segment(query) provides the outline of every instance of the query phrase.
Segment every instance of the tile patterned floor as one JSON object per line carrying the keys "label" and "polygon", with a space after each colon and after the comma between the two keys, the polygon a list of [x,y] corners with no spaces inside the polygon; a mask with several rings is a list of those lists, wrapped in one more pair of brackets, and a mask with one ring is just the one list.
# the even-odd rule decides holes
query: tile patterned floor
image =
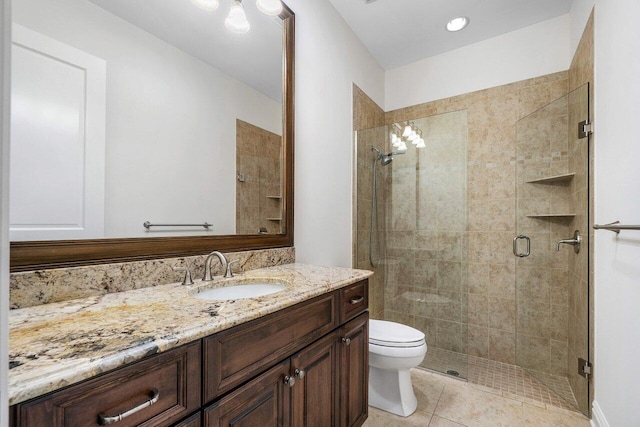
{"label": "tile patterned floor", "polygon": [[517,400],[526,399],[547,405],[552,405],[562,409],[575,410],[578,406],[567,378],[539,372],[529,372],[518,366],[499,362],[433,347],[430,347],[424,361],[420,366],[434,371],[443,372],[452,369],[460,373],[460,377],[465,378],[473,384],[491,389],[506,396]]}
{"label": "tile patterned floor", "polygon": [[468,382],[465,382],[421,369],[414,369],[411,374],[418,403],[418,407],[415,413],[406,418],[401,417],[370,407],[368,420],[364,423],[364,427],[393,427],[397,426],[450,427],[590,427],[589,420],[581,414],[532,400],[511,398],[496,390]]}

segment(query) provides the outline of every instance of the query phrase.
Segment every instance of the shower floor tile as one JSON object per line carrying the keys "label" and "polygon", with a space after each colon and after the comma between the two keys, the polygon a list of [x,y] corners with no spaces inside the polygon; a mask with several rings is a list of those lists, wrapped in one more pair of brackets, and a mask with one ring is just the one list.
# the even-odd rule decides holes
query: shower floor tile
{"label": "shower floor tile", "polygon": [[[517,366],[429,346],[426,358],[420,367],[430,370],[445,373],[449,370],[457,371],[461,380],[465,379],[470,383],[478,386],[489,392],[500,394],[506,397],[528,403],[546,404],[557,407],[577,411],[578,406],[567,378],[539,372],[531,372]],[[453,378],[456,376],[446,375]]]}

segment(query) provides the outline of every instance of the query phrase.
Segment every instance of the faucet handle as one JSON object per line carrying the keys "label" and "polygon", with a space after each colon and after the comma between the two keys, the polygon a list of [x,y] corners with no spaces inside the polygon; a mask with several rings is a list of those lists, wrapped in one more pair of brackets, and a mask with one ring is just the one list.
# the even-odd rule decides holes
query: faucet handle
{"label": "faucet handle", "polygon": [[233,277],[233,273],[231,268],[232,264],[236,263],[240,261],[239,259],[235,259],[227,262],[226,269],[226,271],[224,275],[224,278],[231,278]]}
{"label": "faucet handle", "polygon": [[185,272],[185,275],[183,280],[181,284],[184,285],[193,285],[194,283],[192,279],[192,278],[189,265],[187,261],[185,259],[185,266],[175,266],[173,267],[173,271],[178,272]]}

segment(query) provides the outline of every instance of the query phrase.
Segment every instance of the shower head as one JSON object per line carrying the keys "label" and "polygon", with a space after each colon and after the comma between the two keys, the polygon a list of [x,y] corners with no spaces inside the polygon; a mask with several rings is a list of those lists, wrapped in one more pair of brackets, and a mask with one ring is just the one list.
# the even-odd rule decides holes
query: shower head
{"label": "shower head", "polygon": [[371,150],[376,152],[376,157],[375,161],[381,160],[382,167],[387,165],[393,161],[393,157],[394,155],[398,155],[405,154],[404,152],[399,151],[395,152],[391,152],[387,154],[385,154],[376,148],[372,146]]}
{"label": "shower head", "polygon": [[393,158],[389,155],[383,155],[381,158],[381,162],[382,166],[385,166],[392,162]]}

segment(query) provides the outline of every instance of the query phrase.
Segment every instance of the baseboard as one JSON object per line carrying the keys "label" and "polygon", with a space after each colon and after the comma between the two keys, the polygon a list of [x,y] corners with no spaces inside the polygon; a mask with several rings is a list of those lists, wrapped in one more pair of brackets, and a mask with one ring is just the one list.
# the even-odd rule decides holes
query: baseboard
{"label": "baseboard", "polygon": [[610,427],[610,426],[605,417],[604,414],[596,401],[593,401],[592,412],[591,426],[594,427]]}

